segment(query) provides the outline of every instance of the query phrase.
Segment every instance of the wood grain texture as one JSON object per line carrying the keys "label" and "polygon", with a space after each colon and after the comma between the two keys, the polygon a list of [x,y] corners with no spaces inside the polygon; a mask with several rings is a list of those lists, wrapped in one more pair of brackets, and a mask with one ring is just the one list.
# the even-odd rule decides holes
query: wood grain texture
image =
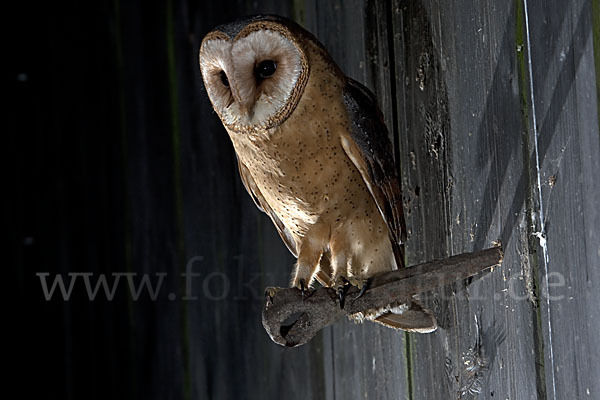
{"label": "wood grain texture", "polygon": [[533,2],[528,3],[531,58],[531,80],[533,91],[529,108],[532,116],[535,111],[535,126],[532,118],[528,133],[532,171],[537,183],[530,188],[534,203],[535,228],[546,240],[547,258],[541,243],[538,239],[535,248],[539,282],[543,289],[540,299],[541,327],[543,331],[547,397],[552,400],[566,397],[591,398],[600,397],[597,369],[600,361],[600,352],[596,337],[600,324],[600,300],[598,296],[600,285],[600,235],[598,229],[600,218],[598,187],[600,180],[600,148],[595,90],[596,79],[593,59],[592,8],[591,1],[557,2]]}
{"label": "wood grain texture", "polygon": [[526,271],[521,263],[522,237],[527,238],[524,198],[527,182],[518,179],[523,170],[522,139],[515,38],[516,26],[514,4],[498,6],[491,2],[428,2],[398,3],[397,25],[402,27],[398,53],[405,55],[405,62],[400,65],[398,80],[404,83],[404,104],[406,141],[400,142],[403,159],[403,171],[413,234],[407,246],[409,255],[419,260],[440,256],[439,252],[454,253],[486,247],[498,239],[506,248],[505,269],[499,274],[489,276],[473,285],[459,284],[451,291],[433,293],[430,305],[438,310],[441,329],[436,335],[414,337],[414,398],[455,398],[475,383],[469,378],[465,362],[482,334],[488,338],[483,348],[490,360],[495,359],[479,377],[482,397],[497,396],[501,398],[529,398],[536,395],[536,378],[533,305],[526,300]]}

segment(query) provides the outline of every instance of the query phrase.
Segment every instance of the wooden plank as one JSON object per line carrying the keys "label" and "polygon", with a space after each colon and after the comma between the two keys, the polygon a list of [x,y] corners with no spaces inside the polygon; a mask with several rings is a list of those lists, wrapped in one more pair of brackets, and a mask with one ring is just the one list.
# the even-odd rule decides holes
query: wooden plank
{"label": "wooden plank", "polygon": [[116,5],[120,20],[123,98],[122,107],[126,164],[124,173],[126,177],[130,232],[130,269],[141,276],[148,273],[152,282],[157,282],[156,274],[166,274],[156,301],[144,296],[131,304],[130,313],[133,327],[130,342],[133,355],[134,397],[153,399],[164,398],[183,398],[185,366],[181,349],[183,336],[181,302],[168,299],[170,294],[178,295],[181,254],[178,248],[180,229],[177,217],[177,153],[174,147],[178,133],[172,123],[173,119],[173,88],[170,83],[168,13],[167,4],[145,4],[141,13],[142,3],[124,2]]}
{"label": "wooden plank", "polygon": [[[452,398],[475,387],[486,397],[513,398],[536,398],[535,321],[533,307],[527,300],[527,268],[522,262],[522,252],[527,259],[526,215],[524,200],[528,180],[519,179],[524,170],[521,140],[521,122],[515,39],[516,22],[514,5],[491,2],[430,1],[422,3],[395,2],[394,26],[397,60],[397,86],[399,93],[400,150],[410,230],[408,249],[409,264],[441,256],[490,247],[494,240],[501,240],[507,252],[503,268],[471,286],[455,285],[453,289],[435,292],[427,302],[435,310],[442,329],[431,335],[411,335],[411,364],[413,368],[413,398]],[[475,366],[476,357],[486,357],[487,361],[474,377],[467,369],[466,360]]]}
{"label": "wooden plank", "polygon": [[[375,92],[391,133],[393,134],[392,92],[391,87],[387,23],[388,5],[383,1],[366,1],[356,0],[348,1],[335,0],[331,1],[306,1],[306,21],[305,26],[314,33],[327,49],[344,73],[364,84]],[[331,369],[332,376],[327,375],[327,385],[333,389],[328,398],[342,399],[347,398],[404,398],[408,396],[407,380],[408,374],[405,364],[404,347],[404,334],[372,324],[356,325],[347,321],[343,321],[327,329],[330,340],[324,342],[326,352],[330,352],[332,360]]]}
{"label": "wooden plank", "polygon": [[7,379],[16,386],[26,388],[30,396],[54,398],[111,398],[128,395],[131,362],[128,336],[131,327],[127,312],[127,297],[118,292],[111,302],[100,299],[90,301],[81,282],[66,301],[56,291],[50,301],[45,299],[38,273],[49,273],[49,284],[60,273],[69,284],[68,273],[89,273],[95,275],[125,269],[123,232],[119,223],[127,213],[123,204],[124,184],[122,175],[113,166],[122,166],[116,80],[117,75],[112,32],[108,23],[113,4],[39,4],[32,11],[31,5],[11,4],[6,12],[14,17],[6,22],[7,32],[21,32],[8,42],[7,95],[11,99],[6,113],[9,127],[5,130],[10,193],[5,215],[10,242],[6,298],[10,299],[9,310],[7,362],[13,366]]}
{"label": "wooden plank", "polygon": [[184,196],[185,244],[186,260],[201,256],[193,265],[193,271],[202,275],[192,281],[191,290],[198,299],[187,303],[191,398],[235,399],[241,395],[248,399],[278,398],[284,392],[289,399],[323,398],[325,390],[323,340],[321,336],[299,349],[286,349],[272,343],[261,324],[261,311],[264,299],[263,291],[266,286],[288,286],[294,260],[281,241],[269,219],[257,209],[243,187],[238,174],[233,147],[220,121],[213,111],[201,81],[197,57],[202,37],[217,25],[249,14],[272,13],[293,17],[295,11],[289,2],[270,1],[258,2],[240,1],[234,4],[223,2],[199,6],[194,1],[180,5],[180,21],[184,21],[178,34],[178,43],[186,43],[177,52],[182,128],[181,148]]}
{"label": "wooden plank", "polygon": [[[447,178],[447,146],[444,142],[449,131],[447,111],[446,88],[440,87],[439,62],[435,53],[428,13],[421,3],[393,3],[394,54],[398,55],[395,60],[398,109],[398,143],[401,165],[408,233],[406,249],[408,265],[431,259],[447,256],[448,219],[446,182]],[[448,317],[439,314],[439,306],[433,309],[440,327],[437,333],[418,338],[407,333],[407,357],[410,367],[409,398],[449,398],[443,369],[445,352],[441,343],[436,345],[437,340],[442,337],[444,328],[448,328]],[[444,302],[443,308],[450,307]]]}
{"label": "wooden plank", "polygon": [[592,28],[592,3],[586,0],[569,2],[553,1],[527,1],[525,9],[529,31],[532,94],[530,91],[529,104],[531,114],[529,134],[531,173],[535,180],[531,191],[534,207],[534,229],[546,243],[536,239],[536,260],[539,272],[539,283],[543,290],[540,299],[541,326],[543,330],[547,399],[572,398],[598,398],[600,394],[600,383],[597,378],[600,356],[596,338],[600,325],[599,277],[600,237],[598,226],[600,219],[598,184],[600,180],[600,149],[595,88],[596,77],[594,68]]}

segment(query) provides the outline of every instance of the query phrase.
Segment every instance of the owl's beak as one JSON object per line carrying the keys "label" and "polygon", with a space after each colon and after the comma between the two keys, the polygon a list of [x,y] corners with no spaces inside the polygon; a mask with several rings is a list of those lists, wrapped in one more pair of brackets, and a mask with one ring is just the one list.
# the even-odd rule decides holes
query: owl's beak
{"label": "owl's beak", "polygon": [[251,108],[248,104],[240,103],[240,113],[249,117],[250,119],[251,117]]}
{"label": "owl's beak", "polygon": [[242,100],[237,87],[233,86],[231,88],[233,97],[234,97],[236,103],[238,104],[240,113],[247,116],[250,119],[252,119],[254,112],[254,99],[250,98],[246,101]]}

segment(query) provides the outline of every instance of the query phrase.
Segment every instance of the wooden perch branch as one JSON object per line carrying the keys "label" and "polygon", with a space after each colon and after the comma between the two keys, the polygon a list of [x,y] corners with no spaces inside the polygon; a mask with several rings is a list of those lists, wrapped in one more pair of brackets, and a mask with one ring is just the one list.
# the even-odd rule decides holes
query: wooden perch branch
{"label": "wooden perch branch", "polygon": [[266,289],[266,300],[262,316],[263,326],[273,341],[281,345],[293,347],[307,343],[320,329],[332,324],[341,317],[375,308],[383,307],[395,301],[408,300],[413,296],[469,277],[502,264],[503,253],[501,247],[497,247],[477,252],[460,254],[441,260],[432,261],[414,266],[377,275],[373,277],[369,288],[363,296],[357,299],[359,289],[352,287],[347,291],[344,309],[340,309],[335,290],[328,288],[319,288],[303,298],[300,290],[293,288],[280,288],[270,287]]}

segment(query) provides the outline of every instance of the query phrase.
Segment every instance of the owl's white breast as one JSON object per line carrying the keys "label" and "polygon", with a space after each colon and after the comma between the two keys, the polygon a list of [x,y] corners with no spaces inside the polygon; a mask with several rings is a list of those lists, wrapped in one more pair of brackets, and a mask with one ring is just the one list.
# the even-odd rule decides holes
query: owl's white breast
{"label": "owl's white breast", "polygon": [[374,203],[358,172],[346,154],[340,142],[341,131],[347,131],[350,125],[342,97],[343,78],[337,75],[337,71],[324,63],[312,63],[310,77],[301,99],[288,119],[275,128],[250,132],[229,131],[237,154],[249,170],[262,194],[287,228],[295,235],[302,236],[318,221],[325,221],[333,227],[355,211],[373,207]]}

